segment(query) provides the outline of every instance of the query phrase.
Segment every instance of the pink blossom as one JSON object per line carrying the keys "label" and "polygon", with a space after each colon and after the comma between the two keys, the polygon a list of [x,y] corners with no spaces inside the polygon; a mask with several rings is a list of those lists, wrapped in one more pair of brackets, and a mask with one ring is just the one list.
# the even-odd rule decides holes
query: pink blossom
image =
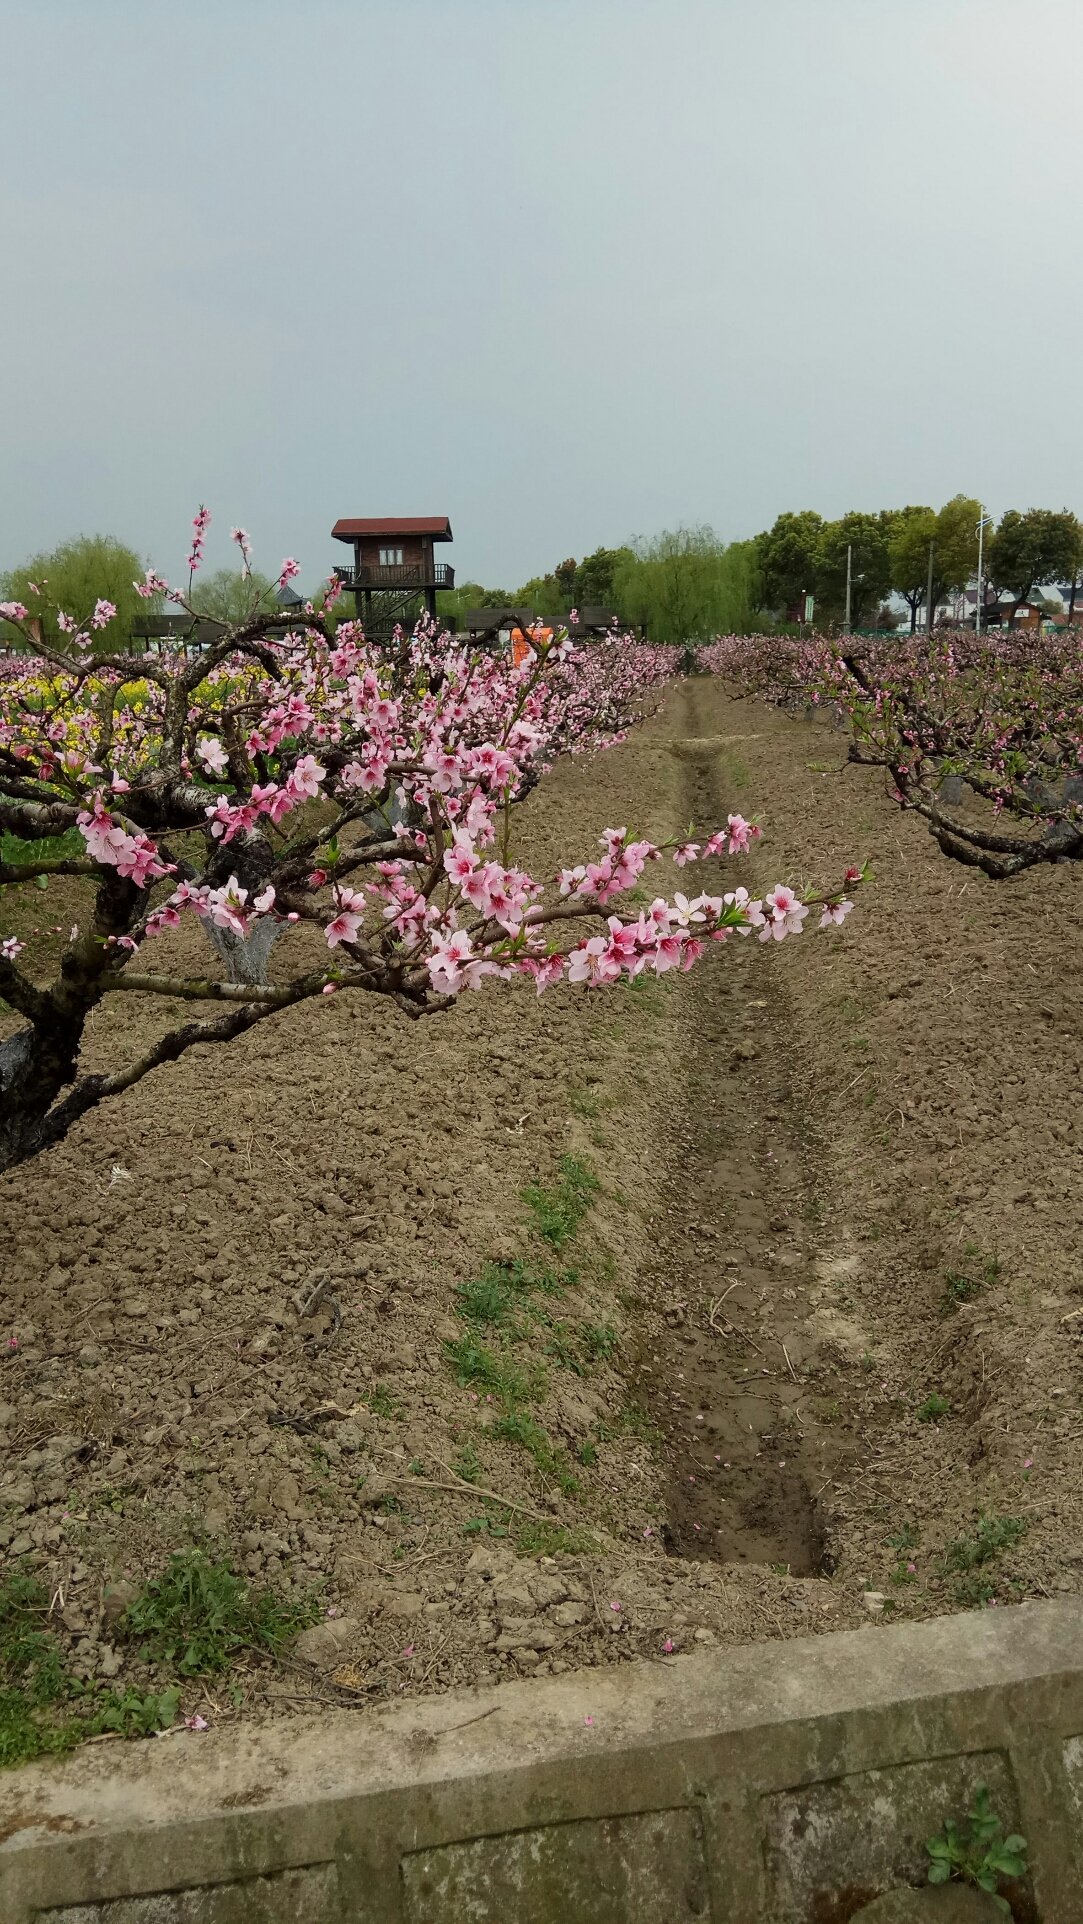
{"label": "pink blossom", "polygon": [[23,621],[28,619],[28,610],[22,602],[12,600],[0,602],[0,615],[11,621]]}
{"label": "pink blossom", "polygon": [[613,955],[609,944],[603,937],[593,937],[572,950],[568,957],[568,980],[574,983],[583,982],[592,987],[617,980],[621,973],[620,962]]}
{"label": "pink blossom", "polygon": [[248,891],[240,885],[238,878],[234,873],[223,887],[207,891],[201,911],[212,923],[241,937],[247,937],[250,932],[250,912],[247,908]]}
{"label": "pink blossom", "polygon": [[777,884],[764,899],[764,910],[771,910],[759,932],[759,941],[781,940],[787,935],[800,933],[803,923],[809,912],[808,907],[801,903],[792,890],[782,884]]}
{"label": "pink blossom", "polygon": [[14,960],[24,949],[26,945],[16,937],[11,936],[0,940],[0,958],[10,962]]}
{"label": "pink blossom", "polygon": [[825,904],[821,916],[819,925],[821,929],[836,925],[841,925],[852,910],[854,905],[852,901],[844,899],[837,902]]}
{"label": "pink blossom", "polygon": [[228,756],[222,743],[216,737],[203,737],[197,745],[197,753],[207,771],[217,777],[223,777],[228,771]]}
{"label": "pink blossom", "polygon": [[302,756],[289,777],[286,785],[287,791],[294,800],[312,799],[318,795],[320,785],[326,778],[326,768],[320,765],[312,754]]}
{"label": "pink blossom", "polygon": [[170,594],[169,584],[158,574],[152,569],[148,569],[142,582],[133,582],[136,593],[143,599],[150,599],[160,594]]}
{"label": "pink blossom", "polygon": [[188,558],[188,565],[190,572],[196,571],[201,564],[205,541],[206,529],[211,519],[211,515],[205,507],[201,506],[192,524],[194,533],[190,552]]}
{"label": "pink blossom", "polygon": [[325,927],[325,935],[329,949],[344,942],[353,943],[357,941],[361,920],[360,914],[349,912],[341,912]]}
{"label": "pink blossom", "polygon": [[730,814],[727,819],[728,851],[731,855],[748,851],[751,840],[759,837],[762,831],[755,825],[748,822],[739,814]]}
{"label": "pink blossom", "polygon": [[95,629],[104,629],[117,613],[116,605],[103,598],[98,598],[91,619],[91,626]]}
{"label": "pink blossom", "polygon": [[461,884],[471,877],[478,864],[478,855],[467,840],[456,837],[451,848],[444,851],[443,862],[444,868],[452,880]]}
{"label": "pink blossom", "polygon": [[207,1720],[197,1713],[184,1719],[184,1728],[196,1732],[206,1731],[209,1727]]}
{"label": "pink blossom", "polygon": [[294,558],[288,557],[283,561],[277,583],[280,588],[284,588],[290,581],[300,574],[300,565]]}
{"label": "pink blossom", "polygon": [[555,953],[540,961],[530,958],[525,959],[521,966],[525,972],[533,976],[537,992],[539,996],[548,988],[553,986],[562,979],[564,971],[564,956]]}

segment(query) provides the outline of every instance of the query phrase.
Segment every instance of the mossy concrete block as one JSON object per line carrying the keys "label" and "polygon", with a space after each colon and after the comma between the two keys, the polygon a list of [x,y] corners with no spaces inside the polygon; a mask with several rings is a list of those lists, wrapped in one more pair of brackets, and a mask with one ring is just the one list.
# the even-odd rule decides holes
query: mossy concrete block
{"label": "mossy concrete block", "polygon": [[994,1753],[976,1753],[869,1771],[800,1787],[763,1800],[763,1819],[771,1924],[801,1924],[833,1903],[841,1916],[844,1901],[871,1900],[898,1886],[920,1884],[928,1872],[926,1840],[941,1831],[947,1818],[963,1819],[979,1785],[985,1783],[1005,1834],[1018,1828],[1018,1799],[1006,1758]]}
{"label": "mossy concrete block", "polygon": [[38,1912],[35,1924],[344,1924],[337,1869],[334,1864],[323,1864],[215,1885],[66,1906]]}
{"label": "mossy concrete block", "polygon": [[407,1924],[552,1924],[666,1924],[683,1924],[710,1916],[700,1820],[696,1811],[676,1809],[610,1819],[549,1826],[480,1839],[406,1857],[402,1866]]}
{"label": "mossy concrete block", "polygon": [[938,1888],[900,1889],[883,1896],[854,1914],[850,1924],[1005,1924],[1004,1912],[992,1896],[958,1883]]}
{"label": "mossy concrete block", "polygon": [[489,1690],[211,1728],[143,1743],[97,1747],[0,1773],[0,1924],[443,1924],[435,1902],[455,1924],[674,1924],[701,1916],[712,1924],[851,1924],[862,1908],[925,1875],[924,1840],[965,1815],[978,1780],[985,1779],[999,1820],[1026,1837],[1031,1880],[1010,1891],[1015,1924],[1083,1924],[1083,1604],[1066,1599],[677,1658],[674,1662],[623,1664]]}

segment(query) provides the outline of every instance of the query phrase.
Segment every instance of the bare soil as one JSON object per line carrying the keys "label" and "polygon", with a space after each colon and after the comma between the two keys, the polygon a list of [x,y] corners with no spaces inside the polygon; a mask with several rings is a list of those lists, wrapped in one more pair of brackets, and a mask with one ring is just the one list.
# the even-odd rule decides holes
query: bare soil
{"label": "bare soil", "polygon": [[[755,879],[835,881],[847,861],[871,855],[876,876],[844,930],[772,949],[734,938],[689,977],[607,994],[491,989],[417,1025],[373,997],[321,999],[225,1049],[197,1051],[83,1122],[65,1145],[0,1181],[0,1556],[38,1568],[86,1675],[139,1675],[104,1590],[158,1571],[172,1549],[200,1541],[262,1584],[320,1594],[326,1611],[285,1673],[250,1672],[245,1701],[351,1701],[641,1656],[1069,1591],[1079,1587],[1083,1300],[1078,1173],[1080,890],[1071,868],[997,885],[949,863],[870,771],[846,766],[844,737],[691,680],[630,742],[600,759],[565,762],[519,812],[526,855],[541,867],[588,851],[602,826],[626,821],[659,839],[735,806],[763,815],[769,836],[751,862]],[[100,1017],[86,1049],[95,1062],[134,1052],[168,1012],[129,998]],[[17,905],[59,928],[79,913],[77,884]],[[568,1160],[598,1182],[570,1229]],[[746,860],[708,878],[751,878]]]}

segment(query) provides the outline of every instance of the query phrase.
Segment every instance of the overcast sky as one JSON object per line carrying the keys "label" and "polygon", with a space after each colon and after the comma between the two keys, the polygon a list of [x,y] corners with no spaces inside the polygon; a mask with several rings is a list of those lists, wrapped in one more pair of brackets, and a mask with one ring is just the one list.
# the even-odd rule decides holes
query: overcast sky
{"label": "overcast sky", "polygon": [[113,532],[175,574],[200,500],[214,513],[209,565],[228,561],[228,525],[245,524],[265,568],[295,553],[310,587],[344,554],[328,537],[338,515],[449,513],[459,577],[511,588],[563,558],[681,523],[709,522],[728,540],[751,534],[789,507],[829,514],[973,492],[993,506],[1083,506],[1078,363],[1082,294],[1081,0],[83,0],[0,0],[3,89],[0,568],[78,532]]}

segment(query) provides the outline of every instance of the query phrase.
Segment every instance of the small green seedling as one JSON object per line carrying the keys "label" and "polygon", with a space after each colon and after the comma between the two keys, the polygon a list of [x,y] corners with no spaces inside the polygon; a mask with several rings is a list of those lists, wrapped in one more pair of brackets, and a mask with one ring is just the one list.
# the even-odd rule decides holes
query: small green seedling
{"label": "small green seedling", "polygon": [[487,1516],[478,1516],[467,1520],[463,1526],[463,1534],[485,1536],[496,1538],[505,1538],[509,1536],[509,1528]]}
{"label": "small green seedling", "polygon": [[1027,1874],[1026,1840],[1019,1834],[1003,1835],[1000,1821],[992,1808],[988,1787],[980,1783],[976,1788],[972,1806],[963,1825],[949,1819],[940,1834],[926,1842],[930,1862],[927,1881],[935,1886],[957,1880],[992,1895],[1005,1915],[1011,1916],[1009,1903],[997,1891],[1001,1877],[1014,1878]]}
{"label": "small green seedling", "polygon": [[451,1459],[452,1467],[456,1475],[463,1481],[474,1483],[479,1481],[482,1468],[481,1462],[473,1445],[466,1442]]}
{"label": "small green seedling", "polygon": [[1000,1260],[996,1253],[985,1253],[975,1244],[967,1242],[964,1246],[964,1254],[967,1260],[965,1269],[948,1271],[942,1302],[944,1313],[949,1314],[958,1309],[961,1304],[971,1301],[996,1282],[1000,1275]]}
{"label": "small green seedling", "polygon": [[932,1392],[918,1408],[916,1412],[918,1420],[924,1423],[938,1421],[950,1413],[951,1405],[949,1401],[938,1392]]}

